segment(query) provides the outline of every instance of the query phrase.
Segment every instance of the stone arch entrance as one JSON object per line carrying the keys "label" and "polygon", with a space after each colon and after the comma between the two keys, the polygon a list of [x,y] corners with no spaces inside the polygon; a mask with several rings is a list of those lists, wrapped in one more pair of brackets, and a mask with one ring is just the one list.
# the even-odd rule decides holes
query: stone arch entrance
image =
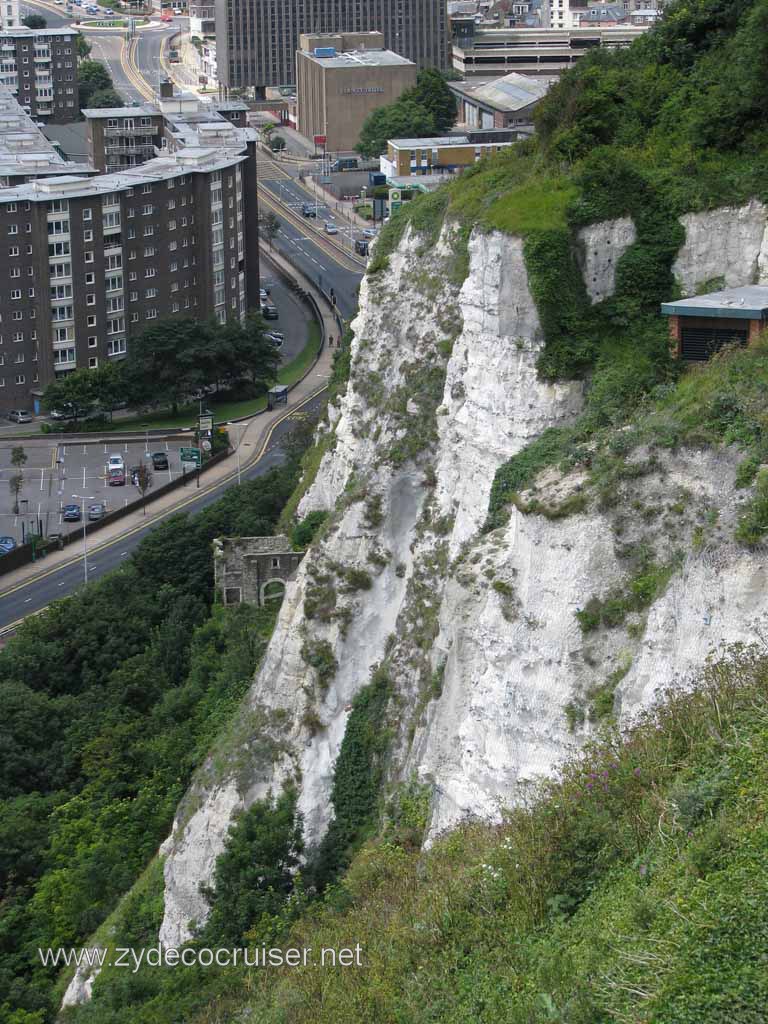
{"label": "stone arch entrance", "polygon": [[266,602],[274,600],[281,600],[285,593],[286,585],[284,580],[275,578],[264,582],[261,586],[259,603],[263,607]]}

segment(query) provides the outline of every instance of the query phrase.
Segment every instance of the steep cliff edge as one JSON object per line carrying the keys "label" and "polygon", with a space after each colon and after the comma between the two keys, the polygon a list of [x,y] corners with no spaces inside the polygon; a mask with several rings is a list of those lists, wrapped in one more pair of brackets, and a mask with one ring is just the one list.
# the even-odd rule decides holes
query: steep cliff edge
{"label": "steep cliff edge", "polygon": [[[300,503],[299,516],[320,508],[332,513],[287,593],[267,656],[251,690],[248,712],[201,772],[164,847],[166,890],[161,941],[177,946],[207,911],[198,886],[209,881],[234,811],[296,779],[308,846],[317,845],[329,825],[333,771],[354,697],[384,665],[397,701],[387,769],[389,784],[415,776],[431,786],[430,837],[472,814],[495,820],[533,779],[552,772],[565,753],[596,727],[600,700],[626,721],[667,686],[684,686],[714,647],[752,637],[768,612],[762,559],[731,539],[740,507],[732,489],[738,454],[685,448],[650,455],[645,446],[631,450],[622,463],[637,469],[617,477],[618,503],[591,494],[583,471],[550,469],[513,507],[506,524],[482,534],[496,469],[549,427],[571,423],[584,407],[582,382],[546,383],[536,372],[545,341],[526,266],[522,239],[497,232],[474,232],[468,242],[449,221],[436,238],[407,231],[385,270],[365,280],[355,321],[350,386],[332,415],[319,470]],[[751,266],[754,280],[764,262],[765,207],[753,202],[735,218],[718,212],[697,215],[696,232],[725,223],[743,227],[742,244],[717,246],[700,270],[694,244],[679,249],[674,271],[689,292],[711,277],[731,278]],[[625,221],[591,226],[578,262],[594,302],[609,297],[621,252],[635,242],[631,226]],[[601,602],[651,575],[646,601],[628,602],[623,616],[600,622]],[[573,494],[584,494],[570,516],[557,510]],[[593,602],[599,608],[597,625],[582,614]]]}

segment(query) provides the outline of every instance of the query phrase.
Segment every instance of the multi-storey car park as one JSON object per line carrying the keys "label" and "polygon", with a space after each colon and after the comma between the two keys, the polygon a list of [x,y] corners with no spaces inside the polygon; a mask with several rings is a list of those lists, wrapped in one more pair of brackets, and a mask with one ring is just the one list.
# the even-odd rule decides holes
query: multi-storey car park
{"label": "multi-storey car park", "polygon": [[[42,393],[55,377],[79,368],[95,368],[107,361],[125,357],[131,339],[158,320],[175,316],[218,320],[242,317],[259,300],[255,132],[239,129],[215,111],[204,112],[198,122],[190,109],[175,122],[165,122],[166,147],[145,163],[117,172],[88,177],[80,173],[37,178],[0,190],[0,412],[22,407],[39,411]],[[134,108],[119,108],[125,115]]]}

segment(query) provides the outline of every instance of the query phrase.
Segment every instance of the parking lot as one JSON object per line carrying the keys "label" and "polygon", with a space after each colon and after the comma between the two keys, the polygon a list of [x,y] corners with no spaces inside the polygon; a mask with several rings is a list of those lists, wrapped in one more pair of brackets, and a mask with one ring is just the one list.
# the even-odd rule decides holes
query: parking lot
{"label": "parking lot", "polygon": [[[19,495],[19,514],[14,513],[14,497],[8,482],[17,471],[11,463],[12,444],[6,442],[0,446],[0,535],[13,537],[19,545],[28,530],[37,532],[39,522],[45,535],[64,533],[82,528],[82,522],[88,518],[88,505],[104,503],[106,512],[111,512],[137,499],[140,495],[137,487],[131,483],[131,468],[143,462],[151,473],[152,489],[175,479],[184,472],[188,474],[195,469],[188,463],[182,468],[179,453],[181,439],[170,441],[149,438],[145,441],[84,443],[80,442],[29,441],[22,444],[27,460],[23,468],[23,486]],[[120,455],[124,462],[126,483],[121,486],[109,486],[107,464],[110,455]],[[67,522],[63,521],[63,508],[70,504],[81,505],[81,521]],[[151,454],[164,452],[168,460],[168,469],[153,469]]]}

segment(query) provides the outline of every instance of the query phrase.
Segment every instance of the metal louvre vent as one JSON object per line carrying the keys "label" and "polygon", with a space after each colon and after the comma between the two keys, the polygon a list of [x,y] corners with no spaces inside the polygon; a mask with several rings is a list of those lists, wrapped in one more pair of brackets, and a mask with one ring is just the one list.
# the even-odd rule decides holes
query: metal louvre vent
{"label": "metal louvre vent", "polygon": [[681,355],[683,359],[695,361],[706,361],[716,352],[724,346],[735,342],[743,345],[747,343],[748,333],[747,329],[696,327],[681,326]]}

